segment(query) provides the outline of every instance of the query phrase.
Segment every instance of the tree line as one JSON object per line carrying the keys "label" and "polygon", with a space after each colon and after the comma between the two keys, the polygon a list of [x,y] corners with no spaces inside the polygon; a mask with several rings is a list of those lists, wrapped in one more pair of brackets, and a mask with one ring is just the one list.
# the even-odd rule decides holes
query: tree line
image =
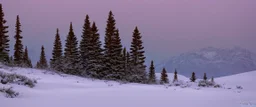
{"label": "tree line", "polygon": [[[145,58],[145,53],[143,45],[142,37],[138,27],[135,27],[133,32],[131,45],[129,50],[122,45],[119,30],[116,26],[116,21],[111,10],[108,15],[106,27],[105,29],[104,44],[100,41],[100,37],[98,29],[95,22],[91,22],[89,15],[86,15],[82,29],[82,33],[80,43],[78,40],[75,34],[74,34],[72,22],[71,22],[69,27],[69,31],[66,37],[65,44],[62,44],[58,28],[56,29],[56,33],[53,45],[52,56],[48,64],[45,55],[44,46],[41,47],[41,52],[39,60],[36,64],[34,68],[43,69],[50,69],[59,72],[74,75],[90,78],[109,80],[121,81],[141,83],[148,83],[153,84],[157,83],[155,72],[154,63],[152,60],[149,69],[148,75],[146,71]],[[7,65],[12,66],[32,68],[32,64],[28,54],[28,47],[26,46],[24,47],[22,42],[23,36],[20,34],[22,33],[20,19],[18,14],[16,18],[15,33],[14,37],[15,39],[14,52],[13,56],[9,56],[9,42],[8,27],[4,18],[4,14],[2,4],[0,4],[0,62]],[[169,82],[167,73],[164,67],[161,74],[160,83],[164,84]],[[191,79],[193,83],[196,79],[195,74],[193,72]],[[176,69],[173,82],[178,80]]]}
{"label": "tree line", "polygon": [[[65,44],[62,44],[60,38],[59,29],[57,29],[53,46],[52,57],[49,62],[49,66],[45,56],[44,46],[41,47],[41,53],[39,61],[36,64],[35,68],[44,69],[49,69],[68,74],[81,76],[91,78],[103,79],[112,80],[145,83],[148,77],[146,71],[145,59],[143,43],[141,34],[138,28],[139,27],[135,27],[133,32],[131,46],[129,50],[122,45],[119,30],[116,26],[116,21],[112,12],[110,10],[108,17],[105,31],[104,44],[100,41],[100,37],[98,29],[95,22],[90,21],[89,15],[86,15],[84,22],[81,39],[79,43],[73,30],[73,26],[71,21],[69,28],[69,32],[66,37]],[[32,64],[28,54],[28,46],[23,46],[22,39],[23,39],[21,27],[20,18],[17,14],[15,29],[15,39],[14,52],[13,56],[9,56],[9,42],[8,27],[4,18],[4,14],[2,4],[0,4],[0,59],[1,63],[12,66],[33,68]]]}

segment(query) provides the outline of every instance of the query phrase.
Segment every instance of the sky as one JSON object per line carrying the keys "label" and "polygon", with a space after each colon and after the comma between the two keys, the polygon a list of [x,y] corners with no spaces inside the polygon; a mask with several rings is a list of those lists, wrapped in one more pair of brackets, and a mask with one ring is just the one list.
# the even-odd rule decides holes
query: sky
{"label": "sky", "polygon": [[22,27],[23,44],[28,47],[30,57],[34,63],[39,59],[41,45],[45,46],[47,58],[49,59],[51,55],[54,38],[57,28],[59,28],[63,46],[68,33],[69,23],[72,22],[74,27],[75,34],[80,40],[82,32],[82,28],[86,13],[90,16],[91,21],[95,21],[100,31],[102,43],[104,43],[104,35],[108,13],[111,9],[115,17],[118,29],[119,29],[122,42],[125,47],[129,48],[132,38],[132,33],[135,27],[138,26],[142,36],[146,53],[147,61],[154,60],[157,64],[167,59],[172,56],[182,53],[210,46],[220,48],[229,48],[237,46],[256,52],[256,0],[0,0],[2,4],[6,19],[11,40],[11,50],[13,50],[16,15],[19,15]]}

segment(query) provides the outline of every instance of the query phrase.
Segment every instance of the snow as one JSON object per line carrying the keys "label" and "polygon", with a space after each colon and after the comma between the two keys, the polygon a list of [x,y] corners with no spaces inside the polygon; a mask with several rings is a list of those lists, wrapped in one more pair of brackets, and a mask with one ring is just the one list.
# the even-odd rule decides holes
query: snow
{"label": "snow", "polygon": [[[168,87],[161,85],[148,85],[131,83],[133,84],[122,84],[111,81],[106,82],[99,80],[93,80],[69,75],[53,73],[49,71],[31,69],[17,68],[0,68],[1,71],[20,74],[36,80],[38,82],[34,88],[25,87],[13,84],[8,84],[14,87],[14,90],[19,92],[20,96],[16,98],[6,98],[0,94],[0,107],[162,107],[167,107],[171,106],[178,107],[203,107],[201,106],[210,107],[240,107],[242,102],[243,104],[247,103],[256,104],[256,86],[254,82],[256,81],[256,71],[249,72],[215,79],[215,82],[222,84],[227,88],[196,88],[196,86],[185,88],[176,87],[174,86]],[[178,80],[188,81],[189,79],[184,76],[178,75]],[[169,80],[173,81],[173,74],[169,73]],[[237,85],[241,86],[245,89],[235,89]],[[158,72],[157,77],[159,78],[160,74]],[[226,89],[230,87],[232,89]],[[248,105],[243,107],[249,107]]]}

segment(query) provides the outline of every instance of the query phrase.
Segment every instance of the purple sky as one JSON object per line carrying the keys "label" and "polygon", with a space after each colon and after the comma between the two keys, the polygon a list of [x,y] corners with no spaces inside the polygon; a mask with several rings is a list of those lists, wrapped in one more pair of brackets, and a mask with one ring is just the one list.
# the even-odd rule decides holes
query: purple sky
{"label": "purple sky", "polygon": [[112,10],[115,16],[122,40],[124,46],[129,47],[133,30],[135,26],[138,26],[142,34],[147,57],[147,61],[153,59],[159,62],[173,55],[209,46],[225,48],[228,47],[239,46],[250,50],[256,53],[256,0],[0,0],[3,5],[5,16],[9,26],[9,34],[12,40],[12,44],[11,48],[13,48],[13,40],[16,15],[20,15],[23,33],[22,33],[24,44],[28,46],[31,58],[34,61],[39,59],[40,46],[45,44],[47,56],[50,59],[54,36],[56,32],[56,28],[60,28],[61,39],[64,41],[68,32],[69,24],[72,20],[74,26],[76,36],[80,39],[84,19],[86,14],[89,14],[92,21],[95,21],[100,31],[102,41],[104,35],[107,17],[109,10]]}

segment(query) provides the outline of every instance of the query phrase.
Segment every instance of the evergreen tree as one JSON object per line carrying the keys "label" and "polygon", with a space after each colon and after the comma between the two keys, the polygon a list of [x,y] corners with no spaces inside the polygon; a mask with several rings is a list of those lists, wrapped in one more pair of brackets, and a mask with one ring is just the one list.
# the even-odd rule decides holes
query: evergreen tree
{"label": "evergreen tree", "polygon": [[37,65],[37,68],[42,69],[47,69],[48,67],[47,61],[45,55],[44,48],[42,45],[41,50],[40,59]]}
{"label": "evergreen tree", "polygon": [[37,62],[35,68],[40,68],[41,66],[39,62]]}
{"label": "evergreen tree", "polygon": [[105,33],[105,37],[104,52],[104,67],[103,71],[101,75],[104,75],[104,78],[107,79],[113,79],[111,80],[121,79],[123,73],[121,52],[122,50],[121,40],[119,36],[119,31],[117,30],[115,25],[116,25],[113,13],[110,10],[107,22],[107,25]]}
{"label": "evergreen tree", "polygon": [[190,77],[191,82],[195,82],[196,80],[195,72],[193,72],[191,78]]}
{"label": "evergreen tree", "polygon": [[212,76],[211,81],[213,84],[214,82],[214,78]]}
{"label": "evergreen tree", "polygon": [[10,56],[9,61],[8,67],[9,66],[14,66],[14,63],[13,56]]}
{"label": "evergreen tree", "polygon": [[2,8],[2,4],[0,4],[0,62],[7,63],[9,58],[9,40],[10,42],[9,38],[8,31],[7,28],[8,30],[8,26],[5,25],[7,21],[4,19],[4,13]]}
{"label": "evergreen tree", "polygon": [[122,50],[123,50],[122,48],[121,39],[119,35],[119,31],[118,28],[115,32],[114,36],[113,45],[113,53],[114,51],[113,55],[114,55],[112,60],[113,62],[113,63],[112,67],[114,71],[112,76],[114,77],[112,78],[119,80],[123,80],[124,78],[125,72],[123,66],[124,61],[122,59]]}
{"label": "evergreen tree", "polygon": [[177,70],[175,69],[173,82],[178,81]]}
{"label": "evergreen tree", "polygon": [[25,50],[23,58],[23,67],[33,68],[31,67],[33,67],[30,59],[28,55],[28,50],[26,45]]}
{"label": "evergreen tree", "polygon": [[126,55],[126,63],[125,74],[125,78],[124,76],[125,81],[131,81],[132,79],[131,65],[130,52],[127,52]]}
{"label": "evergreen tree", "polygon": [[161,79],[160,84],[165,84],[169,83],[168,75],[166,70],[165,69],[164,67],[161,74]]}
{"label": "evergreen tree", "polygon": [[63,54],[62,49],[62,45],[59,33],[59,31],[57,28],[57,32],[56,34],[53,48],[51,61],[50,64],[51,68],[54,70],[58,71],[62,71],[63,67],[63,56],[62,56]]}
{"label": "evergreen tree", "polygon": [[122,79],[123,81],[127,81],[128,79],[126,78],[130,75],[128,74],[129,72],[129,63],[128,65],[129,61],[129,57],[128,54],[129,54],[124,46],[122,53],[123,68],[123,70],[122,72],[124,72]]}
{"label": "evergreen tree", "polygon": [[144,47],[142,46],[142,42],[143,43],[141,39],[142,37],[137,27],[134,29],[133,36],[133,37],[130,50],[131,56],[129,57],[131,57],[132,79],[133,77],[132,82],[144,82],[146,79],[146,66],[144,64],[145,60],[144,51]]}
{"label": "evergreen tree", "polygon": [[81,38],[79,49],[80,47],[80,62],[81,68],[80,66],[81,74],[81,75],[86,76],[86,75],[90,75],[89,72],[87,72],[88,60],[89,60],[88,58],[90,57],[89,52],[91,51],[90,48],[92,48],[91,40],[92,36],[91,27],[89,17],[87,14],[86,17],[84,21],[82,36],[81,35],[82,40]]}
{"label": "evergreen tree", "polygon": [[64,64],[62,65],[64,65],[63,69],[64,67],[64,72],[70,74],[77,75],[81,75],[81,73],[79,71],[79,57],[78,46],[77,48],[78,43],[77,39],[73,31],[72,23],[70,23],[70,27],[69,32],[67,36],[65,47],[64,58],[65,58],[64,60]]}
{"label": "evergreen tree", "polygon": [[23,45],[21,40],[23,37],[21,35],[21,31],[22,33],[20,26],[21,28],[21,24],[19,20],[19,16],[17,16],[16,24],[15,28],[16,26],[16,33],[14,37],[16,41],[14,47],[14,62],[16,66],[22,66],[23,58],[22,59],[23,53]]}
{"label": "evergreen tree", "polygon": [[204,76],[203,78],[206,82],[207,78],[206,73],[204,73]]}
{"label": "evergreen tree", "polygon": [[101,47],[100,35],[99,35],[97,26],[96,25],[94,21],[91,28],[91,35],[88,48],[90,51],[88,53],[88,57],[89,55],[87,62],[87,68],[86,70],[91,77],[93,77],[101,79],[102,77],[102,75],[100,75],[102,71],[102,65],[103,57],[103,53],[102,55],[103,49]]}
{"label": "evergreen tree", "polygon": [[152,84],[156,83],[156,81],[155,70],[153,61],[152,59],[151,64],[149,70],[149,83],[154,83]]}

